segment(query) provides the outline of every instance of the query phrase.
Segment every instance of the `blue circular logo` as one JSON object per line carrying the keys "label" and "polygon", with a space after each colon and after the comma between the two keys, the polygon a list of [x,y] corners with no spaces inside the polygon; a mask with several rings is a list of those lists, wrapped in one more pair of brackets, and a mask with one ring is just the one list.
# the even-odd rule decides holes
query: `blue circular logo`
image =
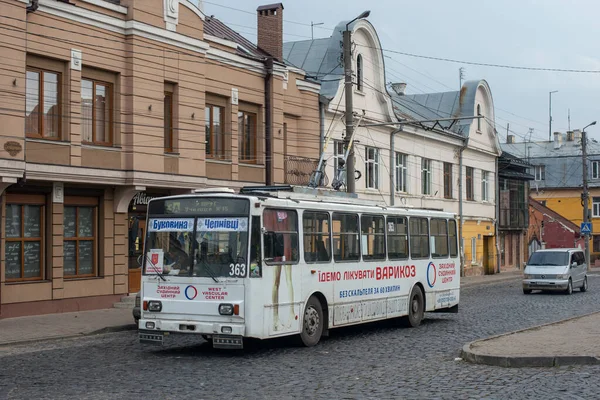
{"label": "blue circular logo", "polygon": [[[435,264],[432,262],[430,262],[427,269],[427,281],[429,288],[433,288],[436,282],[437,276],[437,272]],[[431,274],[433,271],[433,275]]]}
{"label": "blue circular logo", "polygon": [[185,296],[188,300],[193,300],[197,297],[198,293],[197,289],[194,286],[190,285],[188,286],[187,286],[184,292]]}

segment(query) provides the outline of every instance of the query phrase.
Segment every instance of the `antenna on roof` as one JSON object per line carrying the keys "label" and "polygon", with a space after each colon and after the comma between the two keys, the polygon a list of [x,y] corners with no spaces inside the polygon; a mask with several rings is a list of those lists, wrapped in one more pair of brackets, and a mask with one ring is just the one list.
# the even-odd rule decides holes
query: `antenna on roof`
{"label": "antenna on roof", "polygon": [[459,70],[459,90],[463,89],[462,88],[462,82],[465,76],[464,75],[465,69],[464,67],[460,67]]}
{"label": "antenna on roof", "polygon": [[311,39],[314,40],[314,31],[313,27],[316,26],[322,25],[325,23],[313,23],[311,20]]}

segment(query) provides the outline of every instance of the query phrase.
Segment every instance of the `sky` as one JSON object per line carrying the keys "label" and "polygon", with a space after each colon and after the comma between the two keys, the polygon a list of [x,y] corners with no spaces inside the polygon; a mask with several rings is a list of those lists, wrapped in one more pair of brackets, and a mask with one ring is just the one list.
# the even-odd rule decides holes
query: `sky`
{"label": "sky", "polygon": [[[324,24],[314,27],[314,38],[330,37],[333,28],[341,21],[352,19],[367,9],[371,11],[369,20],[378,32],[386,58],[386,82],[407,82],[407,94],[459,90],[459,68],[463,67],[466,80],[485,79],[491,87],[496,116],[496,126],[502,142],[506,139],[507,125],[518,142],[529,136],[529,128],[533,128],[532,140],[549,140],[549,91],[559,91],[552,95],[552,131],[565,132],[569,126],[568,116],[570,108],[570,129],[579,129],[600,118],[600,25],[598,19],[600,4],[597,0],[411,0],[373,0],[369,2],[354,0],[284,0],[284,42],[311,39],[311,22]],[[256,8],[274,1],[238,0],[204,0],[205,15],[213,15],[256,44]],[[399,52],[471,62],[528,67],[598,71],[591,73],[536,71],[478,66],[406,56],[393,52]],[[600,124],[586,129],[589,137],[600,141]]]}

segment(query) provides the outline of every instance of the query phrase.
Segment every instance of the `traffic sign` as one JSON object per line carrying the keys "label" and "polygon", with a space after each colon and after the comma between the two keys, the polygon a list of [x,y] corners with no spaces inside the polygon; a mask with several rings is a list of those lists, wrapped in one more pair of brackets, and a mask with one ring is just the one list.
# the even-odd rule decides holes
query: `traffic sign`
{"label": "traffic sign", "polygon": [[581,222],[580,232],[583,234],[588,234],[592,233],[592,223],[590,222],[583,222],[582,224]]}

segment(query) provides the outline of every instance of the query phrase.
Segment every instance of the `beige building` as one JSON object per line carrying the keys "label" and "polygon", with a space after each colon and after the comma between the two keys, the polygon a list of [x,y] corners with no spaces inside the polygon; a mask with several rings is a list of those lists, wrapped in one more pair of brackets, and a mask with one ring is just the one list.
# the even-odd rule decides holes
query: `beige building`
{"label": "beige building", "polygon": [[237,187],[249,184],[301,183],[310,163],[319,156],[319,85],[307,80],[303,71],[282,63],[282,34],[283,6],[279,4],[258,8],[258,48],[216,19],[204,15],[201,3],[184,0],[71,0],[67,2],[52,0],[0,0],[0,154],[1,224],[0,317],[109,307],[123,295],[139,290],[139,269],[136,260],[141,253],[145,228],[144,213],[148,198],[215,186]]}

